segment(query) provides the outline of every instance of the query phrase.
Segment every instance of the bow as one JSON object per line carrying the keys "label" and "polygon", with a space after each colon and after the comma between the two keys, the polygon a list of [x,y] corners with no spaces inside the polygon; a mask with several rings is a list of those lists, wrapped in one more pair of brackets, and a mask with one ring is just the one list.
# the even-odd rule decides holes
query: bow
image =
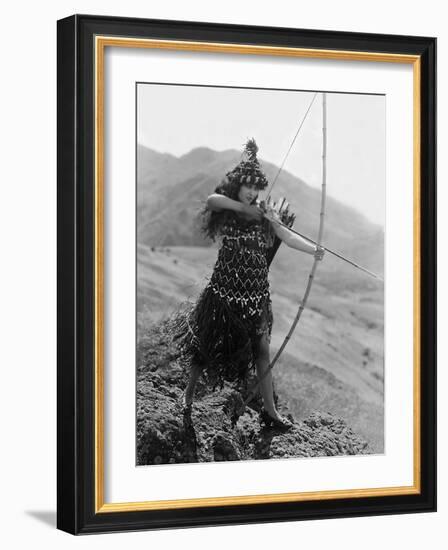
{"label": "bow", "polygon": [[[322,114],[323,118],[322,129],[323,138],[322,153],[322,178],[319,227],[316,245],[320,247],[323,239],[326,199],[326,159],[327,139],[326,116],[326,93],[322,93]],[[278,350],[274,358],[271,362],[264,376],[272,369],[289,341],[299,321],[302,313],[305,308],[314,278],[319,259],[315,256],[313,263],[308,279],[306,288],[297,313],[289,330],[282,344]]]}
{"label": "bow", "polygon": [[[254,396],[257,389],[262,381],[272,369],[276,363],[291,337],[296,327],[305,308],[317,268],[319,259],[315,256],[310,273],[308,277],[307,285],[296,315],[288,332],[276,354],[266,370],[262,376],[252,388],[248,397],[243,401],[242,410],[251,401]],[[326,178],[327,174],[326,165],[327,137],[326,118],[327,118],[326,101],[326,93],[322,93],[322,134],[323,138],[322,153],[322,178],[319,227],[318,236],[316,243],[319,248],[323,240],[326,198]],[[307,115],[316,96],[315,94],[306,114],[298,130],[300,130]],[[298,131],[293,141],[294,143],[299,131]],[[273,184],[270,189],[272,192]]]}

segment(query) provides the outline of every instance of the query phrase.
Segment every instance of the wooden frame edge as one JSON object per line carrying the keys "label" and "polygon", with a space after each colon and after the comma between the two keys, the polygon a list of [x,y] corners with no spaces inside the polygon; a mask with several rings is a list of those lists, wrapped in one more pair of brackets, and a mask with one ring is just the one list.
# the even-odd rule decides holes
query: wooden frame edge
{"label": "wooden frame edge", "polygon": [[[94,42],[95,74],[95,272],[95,486],[95,513],[194,508],[208,506],[225,506],[281,502],[296,502],[382,496],[421,494],[421,422],[420,377],[421,373],[420,354],[420,250],[420,229],[421,145],[420,141],[421,123],[421,55],[396,54],[265,46],[188,41],[123,38],[97,35]],[[103,221],[104,217],[103,192],[104,188],[104,151],[103,147],[104,115],[103,95],[104,91],[104,49],[109,46],[156,48],[161,49],[266,55],[380,62],[403,63],[413,64],[414,152],[414,308],[414,419],[413,425],[414,441],[414,482],[412,486],[301,493],[289,493],[235,497],[227,497],[115,503],[104,503],[104,439],[102,435],[104,428],[104,358],[103,323],[104,289],[103,253],[104,245]]]}

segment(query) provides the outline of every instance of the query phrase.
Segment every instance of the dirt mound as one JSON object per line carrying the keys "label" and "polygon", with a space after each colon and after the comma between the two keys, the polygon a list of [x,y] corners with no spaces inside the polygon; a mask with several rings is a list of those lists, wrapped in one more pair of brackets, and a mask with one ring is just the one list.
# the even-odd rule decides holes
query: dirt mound
{"label": "dirt mound", "polygon": [[[190,415],[185,415],[181,405],[183,392],[187,382],[188,373],[177,352],[170,342],[168,325],[163,323],[150,329],[139,343],[138,350],[137,391],[137,465],[261,459],[347,455],[364,454],[368,452],[368,444],[350,429],[344,421],[326,412],[315,413],[300,421],[295,421],[293,427],[286,432],[260,425],[259,418],[260,400],[256,399],[247,406],[244,413],[237,416],[243,397],[240,389],[226,383],[222,389],[213,392],[202,383],[198,384],[195,401]],[[288,415],[288,411],[276,395],[278,408],[283,415]]]}

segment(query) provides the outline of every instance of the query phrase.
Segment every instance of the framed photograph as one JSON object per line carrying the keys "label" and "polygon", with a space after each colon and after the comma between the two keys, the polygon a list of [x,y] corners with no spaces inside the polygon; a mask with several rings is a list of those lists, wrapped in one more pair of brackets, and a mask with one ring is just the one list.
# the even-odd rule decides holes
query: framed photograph
{"label": "framed photograph", "polygon": [[435,156],[436,38],[75,15],[58,22],[58,528],[73,534],[421,512],[436,510],[436,329]]}

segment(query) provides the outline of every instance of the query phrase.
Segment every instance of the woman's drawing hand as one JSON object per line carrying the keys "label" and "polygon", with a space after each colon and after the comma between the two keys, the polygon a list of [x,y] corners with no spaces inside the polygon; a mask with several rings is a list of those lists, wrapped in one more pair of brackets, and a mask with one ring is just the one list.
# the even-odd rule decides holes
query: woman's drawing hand
{"label": "woman's drawing hand", "polygon": [[263,216],[263,210],[259,207],[255,205],[251,205],[245,204],[243,206],[243,212],[248,218],[253,219],[260,220]]}

